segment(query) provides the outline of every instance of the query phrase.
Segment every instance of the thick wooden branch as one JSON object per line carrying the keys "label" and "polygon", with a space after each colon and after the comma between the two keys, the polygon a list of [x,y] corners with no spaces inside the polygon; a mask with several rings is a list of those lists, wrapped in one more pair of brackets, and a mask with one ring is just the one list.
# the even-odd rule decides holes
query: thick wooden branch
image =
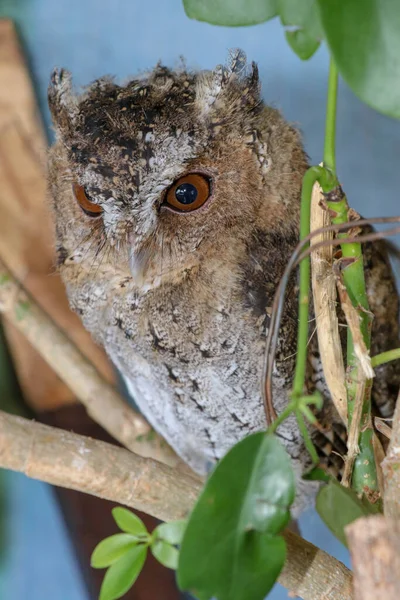
{"label": "thick wooden branch", "polygon": [[90,416],[124,446],[142,456],[150,457],[170,465],[188,469],[163,439],[154,432],[144,418],[133,410],[112,385],[106,382],[96,368],[71,341],[67,336],[40,307],[31,296],[0,260],[0,311],[29,341],[85,406]]}
{"label": "thick wooden branch", "polygon": [[0,467],[25,473],[27,476],[59,486],[73,489],[110,500],[141,510],[162,520],[171,520],[183,518],[187,515],[201,488],[201,482],[190,474],[180,473],[168,466],[151,459],[147,459],[127,450],[103,442],[0,412]]}
{"label": "thick wooden branch", "polygon": [[382,466],[385,494],[383,499],[386,516],[400,521],[400,392],[399,392],[394,413],[392,429],[389,447],[385,458],[382,463]]}
{"label": "thick wooden branch", "polygon": [[382,467],[384,483],[384,511],[386,516],[396,519],[400,521],[400,393],[399,393],[394,414],[390,442],[386,456],[382,463]]}
{"label": "thick wooden branch", "polygon": [[[0,467],[22,472],[28,476],[56,485],[70,488],[113,501],[145,512],[162,520],[168,521],[187,517],[201,489],[200,481],[189,474],[140,456],[126,450],[98,441],[0,412]],[[306,600],[351,600],[351,573],[343,564],[290,531],[284,533],[287,544],[288,554],[285,567],[279,578],[280,583],[296,595]]]}
{"label": "thick wooden branch", "polygon": [[354,590],[355,600],[399,600],[400,596],[400,525],[399,521],[378,515],[359,519],[347,526],[346,533],[349,544],[354,572]]}

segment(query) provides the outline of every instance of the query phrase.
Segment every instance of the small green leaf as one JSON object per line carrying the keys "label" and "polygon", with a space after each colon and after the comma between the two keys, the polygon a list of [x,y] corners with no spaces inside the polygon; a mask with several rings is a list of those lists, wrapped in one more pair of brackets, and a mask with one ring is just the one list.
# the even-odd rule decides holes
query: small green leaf
{"label": "small green leaf", "polygon": [[155,528],[152,535],[156,538],[161,539],[171,544],[175,544],[177,545],[181,543],[187,524],[187,520],[180,520],[167,523],[163,523]]}
{"label": "small green leaf", "polygon": [[141,571],[145,561],[147,552],[147,546],[143,545],[138,545],[131,549],[110,567],[107,571],[102,584],[100,592],[99,600],[115,600],[125,594],[135,582]]}
{"label": "small green leaf", "polygon": [[318,0],[322,22],[328,44],[340,73],[351,88],[364,102],[383,113],[400,119],[400,12],[398,0]]}
{"label": "small green leaf", "polygon": [[128,509],[121,507],[117,507],[112,509],[112,514],[115,521],[119,528],[123,531],[131,534],[137,536],[149,536],[148,532],[145,525],[139,517]]}
{"label": "small green leaf", "polygon": [[171,569],[177,569],[178,565],[178,561],[179,553],[177,549],[173,546],[161,539],[155,539],[151,546],[151,550],[155,558],[163,565]]}
{"label": "small green leaf", "polygon": [[116,534],[106,538],[99,543],[94,550],[91,557],[91,566],[95,568],[104,568],[109,566],[119,559],[123,555],[136,545],[138,544],[138,539],[131,535],[123,533],[124,534]]}
{"label": "small green leaf", "polygon": [[347,543],[344,528],[353,521],[361,517],[376,513],[376,509],[366,501],[361,501],[354,490],[345,487],[341,485],[336,481],[332,479],[329,484],[321,488],[317,496],[316,503],[316,509],[321,518],[336,537],[347,547]]}
{"label": "small green leaf", "polygon": [[262,433],[250,435],[240,442],[219,462],[206,484],[191,515],[182,543],[179,557],[178,582],[181,589],[190,590],[200,598],[216,597],[220,600],[262,600],[274,584],[285,560],[285,544],[283,539],[275,537],[288,523],[290,516],[289,508],[294,498],[294,477],[289,457],[276,437]]}
{"label": "small green leaf", "polygon": [[229,26],[245,26],[258,24],[269,20],[277,15],[277,4],[278,0],[183,0],[184,9],[188,17],[201,21],[216,25]]}

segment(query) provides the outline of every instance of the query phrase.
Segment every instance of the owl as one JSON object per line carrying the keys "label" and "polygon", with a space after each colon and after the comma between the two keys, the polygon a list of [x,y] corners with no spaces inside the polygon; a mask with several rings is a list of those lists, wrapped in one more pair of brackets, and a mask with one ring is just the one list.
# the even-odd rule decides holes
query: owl
{"label": "owl", "polygon": [[[261,392],[265,342],[275,290],[298,239],[301,180],[308,165],[299,132],[262,101],[256,64],[248,65],[242,51],[232,52],[227,65],[208,71],[192,72],[183,65],[173,70],[161,65],[121,86],[108,77],[97,80],[77,96],[73,90],[69,72],[54,71],[49,89],[49,104],[57,138],[49,153],[49,182],[53,203],[58,263],[70,303],[94,338],[104,347],[125,381],[128,391],[148,421],[198,474],[204,474],[241,438],[267,427]],[[297,322],[296,274],[290,280],[275,362],[273,387],[275,408],[278,413],[287,405],[294,370]],[[388,274],[381,290],[376,282],[371,284],[380,310],[380,324],[385,346],[397,346],[397,298],[387,258],[382,248],[376,268]],[[299,477],[309,459],[294,419],[290,418],[277,430]],[[311,345],[308,389],[324,387],[316,344]],[[298,511],[307,503],[313,487],[300,482]],[[324,414],[331,424],[339,421],[326,392]],[[388,326],[381,296],[392,297],[392,317]]]}

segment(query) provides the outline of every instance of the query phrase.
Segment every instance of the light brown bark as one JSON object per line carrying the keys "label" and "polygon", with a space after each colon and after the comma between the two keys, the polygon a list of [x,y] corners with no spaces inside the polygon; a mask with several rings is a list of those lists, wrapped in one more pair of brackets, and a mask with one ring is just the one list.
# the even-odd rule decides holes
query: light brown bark
{"label": "light brown bark", "polygon": [[[55,272],[54,242],[46,186],[45,171],[47,144],[41,123],[29,74],[13,23],[8,20],[0,20],[0,228],[0,256],[14,272],[45,310],[93,362],[108,381],[113,381],[114,375],[113,370],[103,351],[91,338],[76,315],[70,310],[61,279]],[[4,327],[20,385],[27,403],[36,412],[56,409],[61,406],[77,402],[74,394],[59,378],[17,329],[7,322]]]}
{"label": "light brown bark", "polygon": [[384,482],[384,511],[386,516],[400,520],[400,393],[399,393],[394,414],[390,442],[386,456],[382,463],[383,476]]}
{"label": "light brown bark", "polygon": [[355,600],[399,600],[400,596],[400,525],[398,521],[386,518],[381,515],[376,515],[359,519],[347,526],[346,533],[350,549],[354,574],[354,594]]}
{"label": "light brown bark", "polygon": [[[104,498],[141,510],[162,520],[168,521],[187,517],[201,489],[201,483],[191,475],[102,442],[43,425],[0,412],[0,467],[22,472],[30,477]],[[294,594],[306,600],[351,600],[351,573],[343,564],[290,531],[286,531],[284,535],[288,551],[286,565],[278,580]]]}
{"label": "light brown bark", "polygon": [[96,368],[55,324],[50,318],[38,305],[0,261],[0,313],[24,335],[85,406],[90,416],[123,445],[142,456],[148,456],[173,466],[178,465],[187,471],[187,468],[162,438],[156,434],[142,416],[135,412],[119,394],[113,386],[106,382]]}

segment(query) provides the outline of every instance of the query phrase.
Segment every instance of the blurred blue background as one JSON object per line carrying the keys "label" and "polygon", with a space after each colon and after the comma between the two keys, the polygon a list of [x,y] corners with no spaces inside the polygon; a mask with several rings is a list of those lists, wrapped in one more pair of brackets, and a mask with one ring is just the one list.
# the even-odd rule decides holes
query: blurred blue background
{"label": "blurred blue background", "polygon": [[[54,65],[71,69],[76,85],[83,85],[104,74],[112,74],[123,80],[141,70],[149,69],[159,60],[172,67],[182,54],[191,68],[211,68],[225,60],[229,48],[242,47],[250,59],[258,62],[265,100],[281,110],[287,119],[297,124],[303,132],[306,149],[312,162],[319,163],[322,157],[328,54],[322,47],[310,61],[303,63],[295,56],[286,43],[281,26],[276,20],[263,25],[249,28],[226,29],[192,21],[186,17],[180,0],[27,0],[0,0],[0,15],[15,18],[27,54],[43,116],[50,136],[50,124],[46,101],[46,91],[50,73]],[[8,533],[7,557],[2,562],[0,574],[0,597],[9,600],[87,600],[83,583],[80,579],[62,519],[49,487],[9,472],[6,476],[8,502],[12,513],[7,523]],[[387,216],[399,213],[398,193],[400,177],[397,161],[400,154],[400,124],[367,108],[341,82],[339,101],[337,146],[339,174],[351,204],[365,216]],[[301,528],[305,537],[348,564],[348,553],[327,531],[314,511],[310,511],[301,518]],[[287,592],[277,585],[270,598],[276,600],[287,598]]]}

